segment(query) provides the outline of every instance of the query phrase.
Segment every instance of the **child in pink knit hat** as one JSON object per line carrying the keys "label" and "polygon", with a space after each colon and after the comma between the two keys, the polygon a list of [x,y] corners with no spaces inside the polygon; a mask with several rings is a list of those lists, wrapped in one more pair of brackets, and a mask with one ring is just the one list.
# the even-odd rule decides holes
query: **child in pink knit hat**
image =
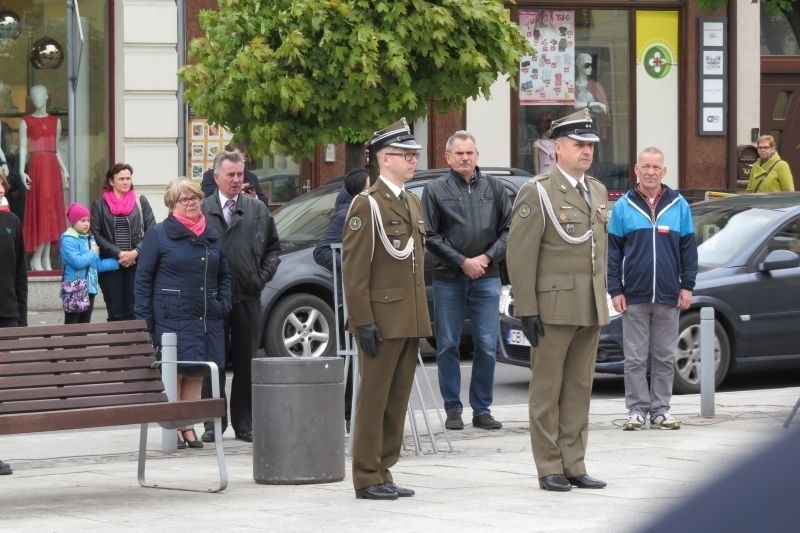
{"label": "child in pink knit hat", "polygon": [[94,299],[98,291],[97,272],[117,270],[120,266],[116,258],[100,259],[99,248],[90,234],[90,211],[80,203],[72,203],[65,211],[71,227],[62,234],[60,241],[60,251],[63,268],[63,275],[61,287],[61,297],[65,312],[65,324],[86,323],[91,321]]}

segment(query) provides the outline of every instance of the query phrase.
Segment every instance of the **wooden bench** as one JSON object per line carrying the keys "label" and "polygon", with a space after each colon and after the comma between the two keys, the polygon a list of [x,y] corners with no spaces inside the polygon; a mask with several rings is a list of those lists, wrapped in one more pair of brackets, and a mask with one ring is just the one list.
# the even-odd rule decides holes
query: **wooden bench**
{"label": "wooden bench", "polygon": [[210,365],[215,398],[192,401],[169,401],[158,368],[161,363],[156,360],[150,336],[142,320],[118,322],[9,328],[0,328],[0,435],[4,435],[137,424],[141,424],[138,464],[139,483],[144,487],[159,488],[179,488],[147,483],[145,477],[148,423],[157,423],[166,428],[174,429],[184,425],[213,419],[215,426],[215,442],[220,481],[218,487],[207,491],[216,492],[224,490],[228,482],[221,436],[221,417],[225,415],[225,402],[219,396],[218,374],[214,363],[193,363]]}

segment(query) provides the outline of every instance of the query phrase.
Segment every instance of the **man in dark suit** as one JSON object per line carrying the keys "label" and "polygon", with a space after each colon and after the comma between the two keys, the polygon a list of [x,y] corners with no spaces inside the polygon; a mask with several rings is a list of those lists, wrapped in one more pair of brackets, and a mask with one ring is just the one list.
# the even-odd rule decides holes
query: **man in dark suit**
{"label": "man in dark suit", "polygon": [[573,485],[582,488],[603,488],[606,483],[587,475],[584,461],[588,430],[589,405],[600,327],[609,321],[606,291],[608,201],[606,188],[599,181],[585,175],[592,162],[595,145],[599,140],[589,113],[583,109],[553,123],[551,138],[555,139],[557,166],[547,175],[537,176],[524,185],[516,199],[508,242],[507,265],[514,292],[516,313],[522,321],[523,332],[531,344],[532,377],[529,394],[529,414],[533,453],[541,489],[554,491],[569,491]]}
{"label": "man in dark suit", "polygon": [[[230,402],[231,422],[237,438],[252,443],[251,360],[257,351],[262,325],[260,303],[260,294],[265,284],[275,275],[279,262],[280,244],[274,222],[264,204],[257,199],[242,193],[244,182],[244,160],[240,153],[233,152],[221,152],[214,160],[214,178],[217,184],[217,192],[204,200],[202,208],[207,222],[222,235],[224,251],[232,273],[232,309],[225,325],[226,347],[233,365],[233,377]],[[201,439],[205,442],[214,442],[213,423],[206,422],[206,430]],[[204,397],[211,397],[210,378],[204,381]],[[220,370],[220,381],[223,394],[225,389],[225,368]],[[227,420],[223,417],[223,432],[227,426]]]}
{"label": "man in dark suit", "polygon": [[390,499],[413,496],[413,490],[395,485],[390,469],[397,462],[401,449],[405,416],[415,372],[420,338],[431,335],[424,280],[424,223],[419,199],[404,191],[404,185],[413,175],[420,150],[404,119],[376,133],[368,143],[371,163],[379,165],[380,175],[371,180],[372,186],[354,198],[347,216],[343,237],[342,271],[345,297],[348,309],[348,327],[357,339],[361,381],[357,402],[353,440],[352,472],[356,499]]}

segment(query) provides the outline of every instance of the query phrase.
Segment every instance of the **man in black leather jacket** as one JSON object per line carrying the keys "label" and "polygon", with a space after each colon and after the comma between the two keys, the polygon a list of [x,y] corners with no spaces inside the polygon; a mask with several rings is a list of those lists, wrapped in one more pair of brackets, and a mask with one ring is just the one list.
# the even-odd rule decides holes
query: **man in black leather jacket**
{"label": "man in black leather jacket", "polygon": [[[280,244],[274,221],[262,202],[243,193],[244,181],[244,160],[240,153],[232,152],[221,152],[215,159],[214,170],[218,191],[204,200],[202,208],[207,223],[213,227],[222,235],[224,251],[232,273],[232,310],[225,324],[226,336],[226,347],[233,364],[233,377],[230,402],[231,422],[237,438],[252,443],[251,360],[257,351],[262,325],[260,303],[260,294],[265,284],[273,278],[278,267]],[[202,438],[203,442],[214,442],[213,424],[206,421],[206,430]],[[206,379],[204,385],[204,397],[210,397],[210,381]],[[225,368],[220,370],[220,384],[224,392]],[[228,422],[223,418],[223,432]]]}
{"label": "man in black leather jacket", "polygon": [[474,136],[467,131],[458,131],[447,140],[445,156],[451,169],[448,175],[438,178],[426,186],[422,200],[426,233],[426,247],[435,260],[433,285],[439,383],[447,414],[446,427],[452,430],[462,430],[464,426],[461,416],[459,345],[464,318],[468,315],[471,320],[474,349],[469,401],[473,412],[473,426],[485,429],[499,429],[503,425],[492,417],[490,410],[493,398],[493,383],[499,322],[500,262],[505,258],[507,238],[511,220],[512,203],[503,185],[493,177],[482,174],[477,166],[479,155]]}

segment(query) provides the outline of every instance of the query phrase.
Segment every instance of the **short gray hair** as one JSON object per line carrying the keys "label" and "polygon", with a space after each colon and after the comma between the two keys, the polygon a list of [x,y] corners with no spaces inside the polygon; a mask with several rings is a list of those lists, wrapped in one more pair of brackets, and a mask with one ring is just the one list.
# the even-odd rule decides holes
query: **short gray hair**
{"label": "short gray hair", "polygon": [[452,135],[447,140],[445,149],[447,153],[451,152],[453,145],[454,140],[471,140],[475,145],[477,150],[477,143],[476,139],[473,134],[465,130],[458,130]]}
{"label": "short gray hair", "polygon": [[639,154],[637,161],[641,161],[643,154],[652,154],[659,155],[664,162],[665,158],[663,153],[660,149],[651,146],[643,149]]}
{"label": "short gray hair", "polygon": [[215,176],[220,174],[221,167],[224,161],[229,161],[233,163],[238,163],[245,164],[244,157],[239,153],[231,151],[222,151],[215,157],[213,167]]}

